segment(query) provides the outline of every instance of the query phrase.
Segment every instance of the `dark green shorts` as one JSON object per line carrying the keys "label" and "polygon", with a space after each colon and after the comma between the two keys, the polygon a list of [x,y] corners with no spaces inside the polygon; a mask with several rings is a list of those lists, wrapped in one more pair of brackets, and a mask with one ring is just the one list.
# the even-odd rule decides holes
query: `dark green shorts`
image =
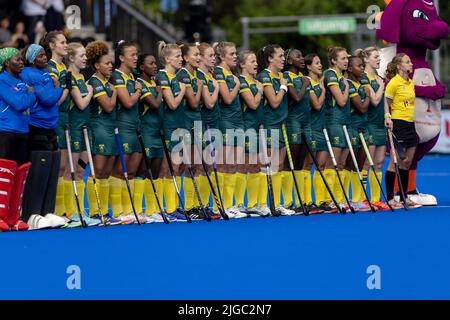
{"label": "dark green shorts", "polygon": [[73,128],[71,125],[70,130],[71,146],[72,152],[76,153],[80,153],[87,150],[86,145],[84,140],[84,136],[82,130],[82,128]]}
{"label": "dark green shorts", "polygon": [[245,153],[249,154],[252,153],[258,153],[260,149],[259,150],[260,145],[259,126],[256,126],[252,127],[246,128],[245,135]]}
{"label": "dark green shorts", "polygon": [[191,135],[189,131],[189,130],[182,128],[165,128],[163,129],[165,141],[169,151],[172,151],[173,148],[184,141],[184,143],[190,143],[191,139]]}
{"label": "dark green shorts", "polygon": [[380,127],[370,126],[369,124],[368,129],[369,134],[368,143],[369,145],[382,146],[387,144],[387,131],[385,127]]}
{"label": "dark green shorts", "polygon": [[118,127],[121,141],[123,153],[126,154],[131,154],[137,152],[141,153],[142,151],[137,137],[136,128],[130,127],[132,128],[119,126]]}
{"label": "dark green shorts", "polygon": [[323,131],[319,131],[313,130],[311,132],[311,141],[310,145],[313,152],[317,152],[328,151],[328,150],[324,134],[323,135]]}
{"label": "dark green shorts", "polygon": [[67,143],[65,135],[65,129],[66,127],[69,123],[69,114],[66,112],[59,112],[59,114],[57,126],[55,129],[55,131],[57,135],[57,140],[59,149],[67,149]]}
{"label": "dark green shorts", "polygon": [[111,156],[118,156],[118,151],[117,146],[115,141],[114,128],[112,127],[108,127],[100,125],[93,123],[91,132],[92,136],[92,152],[94,155]]}
{"label": "dark green shorts", "polygon": [[[359,131],[361,131],[361,129],[353,127],[348,127],[347,131],[348,130],[352,145],[353,148],[360,148],[362,147],[362,143],[359,135]],[[367,129],[365,130],[363,129],[362,131],[364,138],[367,144],[369,138],[369,134]]]}
{"label": "dark green shorts", "polygon": [[331,145],[336,148],[348,148],[342,126],[340,126],[336,125],[336,126],[333,125],[328,127],[327,126],[327,130]]}
{"label": "dark green shorts", "polygon": [[282,130],[281,129],[281,124],[279,124],[275,125],[265,126],[266,131],[266,135],[267,147],[270,148],[272,147],[274,139],[277,139],[277,135],[278,137],[278,148],[282,149],[285,145],[285,143]]}
{"label": "dark green shorts", "polygon": [[158,128],[155,129],[151,128],[145,128],[143,127],[141,131],[145,149],[146,156],[148,159],[157,158],[163,158],[163,147]]}

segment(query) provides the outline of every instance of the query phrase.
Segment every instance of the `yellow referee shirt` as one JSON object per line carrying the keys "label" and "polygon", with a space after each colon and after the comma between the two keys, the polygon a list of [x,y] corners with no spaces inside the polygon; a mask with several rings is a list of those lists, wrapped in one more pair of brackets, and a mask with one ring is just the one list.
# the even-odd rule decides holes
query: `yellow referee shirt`
{"label": "yellow referee shirt", "polygon": [[386,98],[392,100],[391,107],[391,111],[392,119],[403,120],[409,122],[414,122],[414,107],[415,95],[414,84],[411,79],[406,80],[398,74],[391,79],[386,87],[385,94]]}

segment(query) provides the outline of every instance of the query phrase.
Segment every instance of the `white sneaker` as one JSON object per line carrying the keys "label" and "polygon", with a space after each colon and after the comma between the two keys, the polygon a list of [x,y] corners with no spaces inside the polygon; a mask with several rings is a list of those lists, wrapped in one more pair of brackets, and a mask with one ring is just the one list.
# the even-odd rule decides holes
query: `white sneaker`
{"label": "white sneaker", "polygon": [[45,219],[46,217],[50,222],[51,223],[53,228],[56,228],[64,226],[66,223],[65,219],[61,217],[54,214],[49,213],[45,215]]}
{"label": "white sneaker", "polygon": [[41,229],[52,228],[52,224],[50,220],[38,214],[34,214],[33,216],[32,214],[27,223],[29,226],[29,230],[36,230]]}
{"label": "white sneaker", "polygon": [[227,214],[230,219],[235,218],[238,213],[238,211],[233,207],[232,207],[228,209],[225,209],[225,213]]}
{"label": "white sneaker", "polygon": [[261,208],[258,206],[253,206],[255,207],[249,208],[247,210],[247,214],[251,216],[249,217],[265,217],[270,215],[270,211],[267,207],[263,208]]}
{"label": "white sneaker", "polygon": [[160,223],[164,222],[163,218],[162,217],[159,213],[154,213],[149,216],[147,216],[147,221],[150,221],[146,223],[151,223],[155,222],[156,223]]}
{"label": "white sneaker", "polygon": [[430,194],[425,194],[420,193],[416,194],[412,194],[408,195],[408,198],[415,203],[425,206],[435,206],[437,205],[437,201],[436,197]]}
{"label": "white sneaker", "polygon": [[235,218],[246,218],[249,216],[246,213],[242,212],[237,208],[233,206],[234,207],[229,208],[226,212],[232,212],[234,216],[232,217]]}
{"label": "white sneaker", "polygon": [[125,214],[121,214],[116,218],[122,221],[122,224],[130,224],[135,222],[136,220],[134,216],[135,215],[130,214],[126,215]]}
{"label": "white sneaker", "polygon": [[295,215],[295,211],[288,209],[282,206],[280,206],[275,209],[279,211],[281,215],[286,216],[290,216]]}

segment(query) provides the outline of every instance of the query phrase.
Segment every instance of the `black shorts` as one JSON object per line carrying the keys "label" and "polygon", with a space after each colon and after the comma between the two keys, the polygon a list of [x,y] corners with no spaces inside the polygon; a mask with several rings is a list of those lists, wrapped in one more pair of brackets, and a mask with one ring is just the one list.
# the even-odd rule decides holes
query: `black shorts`
{"label": "black shorts", "polygon": [[16,161],[19,166],[26,162],[27,162],[28,145],[27,141],[28,137],[28,134],[20,133],[0,132],[0,158]]}
{"label": "black shorts", "polygon": [[399,144],[405,149],[417,146],[418,142],[418,137],[416,131],[414,122],[410,122],[402,120],[393,119],[393,132]]}

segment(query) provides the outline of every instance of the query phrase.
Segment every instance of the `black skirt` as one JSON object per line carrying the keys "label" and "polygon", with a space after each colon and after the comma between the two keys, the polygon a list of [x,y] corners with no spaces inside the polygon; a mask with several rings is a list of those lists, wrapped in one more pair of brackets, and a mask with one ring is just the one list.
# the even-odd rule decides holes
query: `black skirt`
{"label": "black skirt", "polygon": [[398,142],[402,147],[406,149],[417,146],[418,142],[418,137],[416,131],[414,122],[410,122],[402,120],[393,119],[393,132]]}

